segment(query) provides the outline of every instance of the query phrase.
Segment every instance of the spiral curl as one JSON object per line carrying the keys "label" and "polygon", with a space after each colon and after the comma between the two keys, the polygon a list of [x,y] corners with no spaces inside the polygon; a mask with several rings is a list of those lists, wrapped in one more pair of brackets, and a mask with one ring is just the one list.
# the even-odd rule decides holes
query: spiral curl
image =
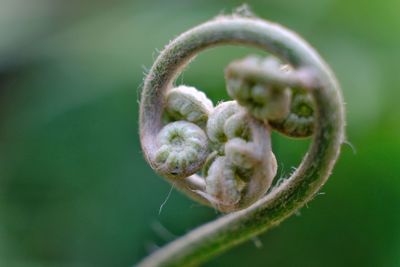
{"label": "spiral curl", "polygon": [[[179,189],[195,200],[224,212],[233,212],[213,222],[195,229],[142,261],[139,266],[177,266],[197,264],[278,224],[310,200],[326,181],[340,152],[340,147],[344,140],[344,119],[343,102],[339,86],[332,72],[315,50],[297,35],[278,25],[242,13],[229,16],[222,16],[193,28],[175,39],[162,51],[145,79],[140,108],[140,137],[145,158],[156,172],[165,177]],[[253,58],[232,62],[225,71],[228,92],[235,100],[200,113],[208,116],[192,116],[189,109],[169,106],[168,96],[175,80],[190,60],[202,50],[221,44],[236,44],[253,46],[266,50],[284,62],[288,69],[273,61]],[[270,136],[271,130],[276,130],[290,137],[312,137],[310,148],[293,175],[266,194],[276,173],[276,161],[271,147]],[[201,146],[201,157],[182,160],[180,152],[186,153],[185,146],[176,146],[170,134],[174,129],[184,137],[181,143],[188,142],[190,152],[193,146],[198,148],[200,138],[205,146]],[[189,100],[196,111],[199,104],[206,101],[202,97]],[[173,114],[166,125],[162,115],[166,112]],[[193,124],[198,117],[207,118],[199,123],[200,127]],[[190,135],[196,133],[195,142]],[[203,176],[196,174],[202,169]]]}
{"label": "spiral curl", "polygon": [[184,178],[198,171],[202,166],[208,155],[208,141],[204,131],[195,124],[184,121],[177,121],[168,124],[161,130],[157,138],[159,145],[155,158],[158,165],[157,170],[161,174],[175,178]]}

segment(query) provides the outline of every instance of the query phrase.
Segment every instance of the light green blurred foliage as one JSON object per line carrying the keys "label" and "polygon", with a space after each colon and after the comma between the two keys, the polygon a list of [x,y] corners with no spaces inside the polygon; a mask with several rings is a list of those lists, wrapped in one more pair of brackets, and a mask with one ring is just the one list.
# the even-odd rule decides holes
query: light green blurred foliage
{"label": "light green blurred foliage", "polygon": [[[143,160],[139,144],[137,122],[138,97],[143,77],[160,50],[170,39],[189,28],[223,12],[230,12],[241,1],[98,1],[0,0],[0,266],[130,266],[153,249],[203,223],[220,216],[210,209],[195,204],[174,190],[160,214],[159,209],[171,187],[153,172]],[[348,138],[358,153],[353,153],[350,146],[344,146],[341,158],[324,190],[296,216],[259,238],[263,246],[259,249],[251,241],[215,259],[205,266],[400,266],[400,122],[399,87],[400,35],[399,1],[289,0],[247,1],[255,12],[262,17],[282,24],[296,31],[312,44],[331,65],[343,87],[348,117]],[[215,102],[227,98],[222,69],[231,60],[259,50],[229,47],[210,50],[199,56],[179,80],[205,91]],[[286,177],[298,163],[309,141],[288,140],[274,133],[273,146],[279,162],[279,177]]]}

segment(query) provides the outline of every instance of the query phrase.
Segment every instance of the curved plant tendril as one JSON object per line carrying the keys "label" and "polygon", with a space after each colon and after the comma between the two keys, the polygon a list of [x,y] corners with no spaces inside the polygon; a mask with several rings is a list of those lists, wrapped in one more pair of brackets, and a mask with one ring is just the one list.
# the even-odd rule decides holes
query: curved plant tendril
{"label": "curved plant tendril", "polygon": [[[162,51],[145,79],[140,108],[140,135],[142,148],[146,159],[154,170],[172,183],[177,188],[195,200],[229,214],[194,230],[144,259],[138,266],[186,266],[198,264],[223,251],[263,232],[282,221],[311,200],[330,175],[344,139],[344,119],[343,102],[340,89],[331,70],[311,46],[294,33],[276,24],[259,19],[242,10],[239,14],[218,17],[194,28],[177,37]],[[269,52],[277,58],[264,59],[253,56],[232,62],[225,71],[228,93],[235,99],[214,107],[204,94],[191,87],[183,86],[173,87],[175,80],[189,62],[200,52],[210,47],[228,44],[253,46]],[[292,175],[266,194],[276,173],[276,161],[272,150],[270,136],[272,130],[276,130],[290,137],[303,137],[312,136],[312,142],[300,165]]]}

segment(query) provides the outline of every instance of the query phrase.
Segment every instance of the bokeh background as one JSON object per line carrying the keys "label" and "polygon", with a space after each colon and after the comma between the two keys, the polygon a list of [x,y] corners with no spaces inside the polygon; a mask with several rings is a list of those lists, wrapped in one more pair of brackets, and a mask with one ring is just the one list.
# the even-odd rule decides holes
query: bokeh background
{"label": "bokeh background", "polygon": [[[211,209],[200,206],[174,190],[159,214],[159,210],[171,187],[152,171],[143,159],[138,138],[138,98],[144,74],[165,44],[180,33],[218,14],[231,12],[241,1],[60,0],[0,0],[0,266],[14,267],[59,266],[65,267],[108,266],[120,267],[130,266],[159,246],[220,215]],[[348,127],[347,136],[352,145],[346,145],[331,178],[316,199],[278,227],[210,261],[206,266],[400,266],[400,89],[399,63],[400,59],[400,0],[369,1],[329,0],[261,0],[247,2],[259,16],[282,24],[296,31],[312,44],[333,68],[342,86],[347,106]],[[210,50],[200,55],[178,81],[201,88],[215,101],[227,98],[224,87],[223,68],[231,60],[257,51],[245,48],[224,47]],[[272,142],[279,162],[279,177],[287,176],[306,150],[309,141],[289,140],[275,134]]]}

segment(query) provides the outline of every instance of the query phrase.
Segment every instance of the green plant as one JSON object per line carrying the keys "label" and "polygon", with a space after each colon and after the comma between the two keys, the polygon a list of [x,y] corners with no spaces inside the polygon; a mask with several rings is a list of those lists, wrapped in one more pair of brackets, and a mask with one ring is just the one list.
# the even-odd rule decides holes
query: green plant
{"label": "green plant", "polygon": [[[228,214],[223,217],[196,229],[159,250],[141,262],[138,266],[185,266],[198,264],[227,249],[263,232],[282,221],[312,199],[327,179],[339,154],[341,145],[344,141],[344,117],[343,102],[340,89],[331,70],[310,45],[294,33],[278,25],[260,19],[245,11],[228,16],[220,16],[184,33],[172,41],[160,54],[146,78],[142,94],[140,109],[140,138],[145,157],[153,169],[193,199]],[[277,57],[264,59],[252,56],[230,63],[225,72],[228,92],[235,100],[223,103],[214,108],[205,95],[194,88],[182,86],[174,88],[175,79],[195,55],[205,49],[221,44],[233,44],[254,46],[265,50]],[[292,176],[267,192],[276,173],[276,160],[271,148],[270,133],[274,129],[290,137],[312,137],[312,142],[308,152]]]}

